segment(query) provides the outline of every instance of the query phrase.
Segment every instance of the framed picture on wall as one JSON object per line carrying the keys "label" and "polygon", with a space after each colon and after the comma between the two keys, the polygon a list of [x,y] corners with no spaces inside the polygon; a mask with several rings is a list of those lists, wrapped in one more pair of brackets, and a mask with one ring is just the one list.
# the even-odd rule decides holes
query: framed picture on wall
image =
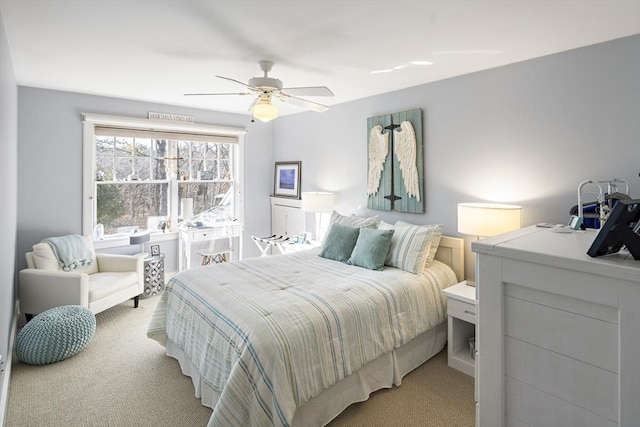
{"label": "framed picture on wall", "polygon": [[300,199],[301,193],[300,189],[301,179],[301,161],[295,161],[291,162],[276,162],[275,165],[274,188],[274,196]]}

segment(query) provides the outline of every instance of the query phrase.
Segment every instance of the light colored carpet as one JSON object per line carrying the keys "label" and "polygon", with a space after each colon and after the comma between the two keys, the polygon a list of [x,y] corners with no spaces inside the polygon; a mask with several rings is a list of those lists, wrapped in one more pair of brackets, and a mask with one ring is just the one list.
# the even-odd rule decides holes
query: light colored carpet
{"label": "light colored carpet", "polygon": [[[177,361],[164,355],[164,347],[146,337],[146,328],[158,297],[141,300],[139,308],[134,309],[132,300],[97,315],[96,333],[85,349],[71,358],[51,365],[33,366],[19,362],[14,354],[6,420],[6,427],[147,426],[206,426],[212,410],[202,406],[195,396],[191,379],[182,374]],[[365,402],[352,405],[331,423],[330,427],[422,426],[445,427],[473,427],[475,419],[475,405],[473,395],[473,379],[446,366],[446,348],[441,353],[405,377],[401,387],[376,392]]]}

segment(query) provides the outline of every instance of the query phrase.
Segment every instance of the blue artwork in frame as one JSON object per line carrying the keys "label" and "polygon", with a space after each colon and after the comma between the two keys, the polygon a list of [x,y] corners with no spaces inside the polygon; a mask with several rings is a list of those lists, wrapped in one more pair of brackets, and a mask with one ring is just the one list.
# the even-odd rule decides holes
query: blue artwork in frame
{"label": "blue artwork in frame", "polygon": [[292,162],[275,162],[274,189],[274,196],[281,197],[287,197],[300,199],[301,193],[300,189],[301,177],[301,161],[294,161]]}

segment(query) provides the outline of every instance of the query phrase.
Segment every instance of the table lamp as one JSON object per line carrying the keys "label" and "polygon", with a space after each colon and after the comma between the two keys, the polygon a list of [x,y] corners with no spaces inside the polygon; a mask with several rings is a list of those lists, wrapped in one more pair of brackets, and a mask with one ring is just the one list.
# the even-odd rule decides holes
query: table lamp
{"label": "table lamp", "polygon": [[[458,232],[463,234],[476,236],[477,238],[494,236],[500,234],[516,230],[521,227],[521,206],[505,204],[489,203],[460,203],[458,206]],[[467,283],[473,286],[473,281]]]}
{"label": "table lamp", "polygon": [[314,219],[316,231],[315,232],[315,239],[321,241],[324,237],[326,231],[323,225],[323,221],[322,214],[330,212],[333,210],[334,200],[334,194],[329,192],[304,192],[300,195],[302,200],[301,207],[302,211],[314,213]]}
{"label": "table lamp", "polygon": [[129,245],[141,245],[141,254],[145,254],[144,247],[144,243],[149,242],[150,240],[150,234],[148,233],[134,233],[129,236]]}

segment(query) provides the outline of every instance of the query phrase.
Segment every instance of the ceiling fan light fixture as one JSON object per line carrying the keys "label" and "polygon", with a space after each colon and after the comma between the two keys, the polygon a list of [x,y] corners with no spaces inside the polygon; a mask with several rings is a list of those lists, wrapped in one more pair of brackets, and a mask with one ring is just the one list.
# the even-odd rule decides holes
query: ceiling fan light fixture
{"label": "ceiling fan light fixture", "polygon": [[270,99],[266,98],[262,98],[254,105],[252,113],[254,117],[264,122],[268,122],[272,120],[277,118],[279,113],[278,108],[272,104]]}

